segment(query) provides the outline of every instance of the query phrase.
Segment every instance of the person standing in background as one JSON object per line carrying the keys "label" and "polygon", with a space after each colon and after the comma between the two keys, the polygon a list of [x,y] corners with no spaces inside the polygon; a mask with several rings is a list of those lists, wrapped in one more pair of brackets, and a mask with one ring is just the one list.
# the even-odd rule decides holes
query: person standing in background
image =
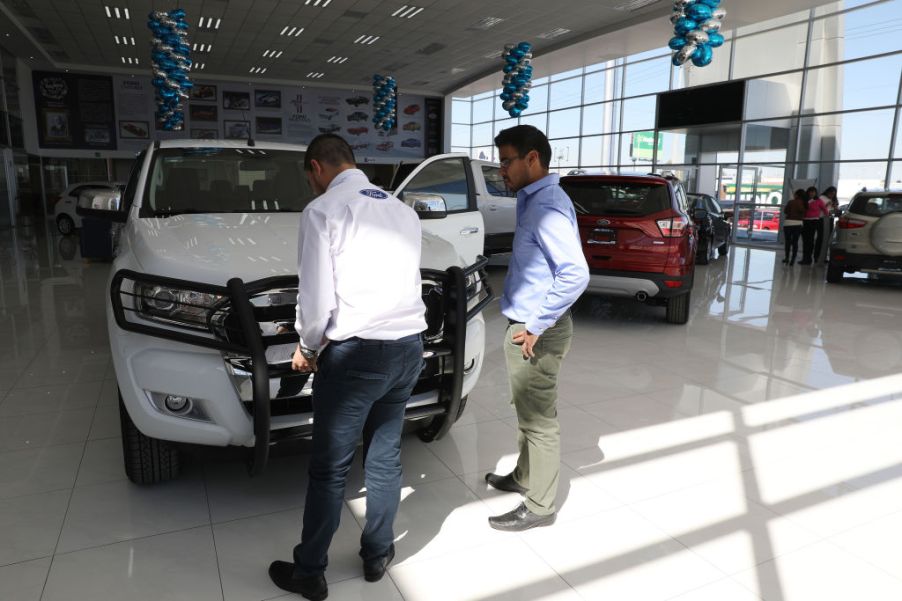
{"label": "person standing in background", "polygon": [[784,218],[783,225],[785,256],[783,262],[785,264],[794,265],[798,251],[798,242],[802,233],[803,223],[807,210],[806,192],[801,189],[797,189],[794,193],[793,197],[788,201],[784,207]]}
{"label": "person standing in background", "polygon": [[[837,215],[838,209],[837,189],[833,185],[824,190],[820,198],[824,203],[828,212],[824,220],[824,228],[823,235],[826,242],[825,247],[829,247],[829,243],[832,236],[834,225],[834,219]],[[826,260],[826,257],[821,255],[818,251],[815,256],[815,260],[820,261]],[[824,256],[829,252],[825,250]]]}
{"label": "person standing in background", "polygon": [[806,213],[803,223],[803,260],[799,263],[803,265],[809,265],[819,257],[823,240],[824,217],[828,214],[825,203],[818,197],[816,188],[810,186],[807,191],[808,197],[808,204]]}

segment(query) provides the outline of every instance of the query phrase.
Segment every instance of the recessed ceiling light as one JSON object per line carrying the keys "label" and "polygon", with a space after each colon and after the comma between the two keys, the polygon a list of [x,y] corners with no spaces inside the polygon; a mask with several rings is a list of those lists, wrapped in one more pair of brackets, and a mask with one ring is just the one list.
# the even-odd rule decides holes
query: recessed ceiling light
{"label": "recessed ceiling light", "polygon": [[297,37],[304,31],[304,27],[289,26],[287,25],[281,30],[280,35],[284,36],[293,37]]}
{"label": "recessed ceiling light", "polygon": [[250,73],[255,74],[262,74],[266,72],[268,68],[262,67],[253,67],[250,69]]}
{"label": "recessed ceiling light", "polygon": [[571,32],[571,30],[564,28],[556,28],[538,35],[537,37],[544,39],[552,39]]}
{"label": "recessed ceiling light", "polygon": [[324,73],[318,72],[312,72],[308,73],[307,78],[312,79],[319,79],[323,77],[324,77]]}
{"label": "recessed ceiling light", "polygon": [[327,63],[338,64],[342,64],[346,62],[349,58],[350,57],[332,56],[331,58],[327,60]]}
{"label": "recessed ceiling light", "polygon": [[370,45],[374,43],[381,38],[381,36],[365,35],[365,34],[360,36],[356,39],[354,43]]}
{"label": "recessed ceiling light", "polygon": [[498,24],[505,20],[504,18],[494,17],[489,16],[484,18],[475,24],[471,29],[486,30]]}
{"label": "recessed ceiling light", "polygon": [[390,16],[400,18],[407,18],[409,19],[414,17],[424,10],[424,8],[411,5],[404,5],[395,12]]}
{"label": "recessed ceiling light", "polygon": [[207,17],[201,16],[198,22],[198,29],[219,29],[221,22],[221,18],[217,18],[211,17]]}
{"label": "recessed ceiling light", "polygon": [[191,70],[203,70],[205,67],[205,63],[194,63],[191,68]]}
{"label": "recessed ceiling light", "polygon": [[130,20],[130,14],[128,8],[121,9],[118,7],[112,7],[108,5],[104,5],[104,9],[107,17],[111,18]]}
{"label": "recessed ceiling light", "polygon": [[305,5],[311,5],[311,3],[314,7],[318,7],[325,8],[330,4],[331,0],[306,0]]}
{"label": "recessed ceiling light", "polygon": [[199,52],[212,52],[212,44],[208,44],[202,43],[199,44],[195,42],[192,46],[192,51]]}

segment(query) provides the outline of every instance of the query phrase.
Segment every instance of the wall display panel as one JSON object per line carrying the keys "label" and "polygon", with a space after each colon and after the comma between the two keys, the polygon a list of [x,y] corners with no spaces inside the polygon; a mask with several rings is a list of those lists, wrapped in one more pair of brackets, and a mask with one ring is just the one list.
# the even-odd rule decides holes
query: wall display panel
{"label": "wall display panel", "polygon": [[550,97],[549,106],[550,110],[561,109],[580,105],[582,101],[582,78],[578,77],[551,83],[550,86]]}
{"label": "wall display panel", "polygon": [[[670,85],[671,59],[669,55],[664,57],[626,65],[624,75],[624,97],[638,96],[648,94],[652,94],[668,90]],[[717,51],[722,54],[722,49]]]}
{"label": "wall display panel", "polygon": [[560,138],[578,136],[580,135],[580,126],[581,110],[577,108],[568,109],[549,112],[549,118],[548,137]]}
{"label": "wall display panel", "polygon": [[39,145],[44,148],[53,149],[111,150],[117,149],[118,130],[114,106],[113,79],[108,76],[86,75],[39,71],[33,71],[32,76]]}

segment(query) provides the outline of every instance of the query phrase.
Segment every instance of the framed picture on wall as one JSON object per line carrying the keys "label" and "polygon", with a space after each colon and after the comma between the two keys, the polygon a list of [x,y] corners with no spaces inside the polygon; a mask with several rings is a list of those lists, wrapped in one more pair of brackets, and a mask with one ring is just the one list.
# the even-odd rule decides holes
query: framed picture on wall
{"label": "framed picture on wall", "polygon": [[256,131],[257,135],[282,135],[282,119],[279,117],[256,117]]}
{"label": "framed picture on wall", "polygon": [[250,96],[249,92],[245,92],[223,91],[223,108],[227,110],[248,110],[251,108],[250,103]]}
{"label": "framed picture on wall", "polygon": [[224,120],[224,139],[248,139],[250,136],[250,125],[249,121],[243,120]]}
{"label": "framed picture on wall", "polygon": [[217,99],[217,86],[209,84],[195,84],[191,91],[190,98],[192,100],[208,102],[215,102]]}
{"label": "framed picture on wall", "polygon": [[119,137],[122,139],[138,139],[140,140],[149,139],[149,123],[146,121],[119,121]]}
{"label": "framed picture on wall", "polygon": [[255,108],[280,109],[282,105],[281,98],[281,91],[275,90],[255,90]]}
{"label": "framed picture on wall", "polygon": [[199,105],[191,104],[189,107],[189,115],[192,122],[197,121],[209,121],[214,122],[218,120],[218,107],[215,105]]}
{"label": "framed picture on wall", "polygon": [[55,142],[72,142],[72,137],[70,127],[68,110],[62,109],[44,109],[43,113],[44,119],[44,136],[45,140]]}
{"label": "framed picture on wall", "polygon": [[212,128],[192,128],[189,136],[193,139],[212,140],[218,139],[219,135],[218,129]]}

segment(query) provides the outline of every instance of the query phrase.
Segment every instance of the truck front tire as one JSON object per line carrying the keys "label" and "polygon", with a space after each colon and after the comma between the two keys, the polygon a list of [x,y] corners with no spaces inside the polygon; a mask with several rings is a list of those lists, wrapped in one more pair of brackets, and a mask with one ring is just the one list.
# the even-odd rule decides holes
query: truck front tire
{"label": "truck front tire", "polygon": [[180,472],[180,457],[179,450],[171,443],[149,437],[141,433],[130,417],[120,395],[119,404],[124,462],[126,474],[129,480],[136,484],[144,485],[149,484],[156,484],[177,478]]}

